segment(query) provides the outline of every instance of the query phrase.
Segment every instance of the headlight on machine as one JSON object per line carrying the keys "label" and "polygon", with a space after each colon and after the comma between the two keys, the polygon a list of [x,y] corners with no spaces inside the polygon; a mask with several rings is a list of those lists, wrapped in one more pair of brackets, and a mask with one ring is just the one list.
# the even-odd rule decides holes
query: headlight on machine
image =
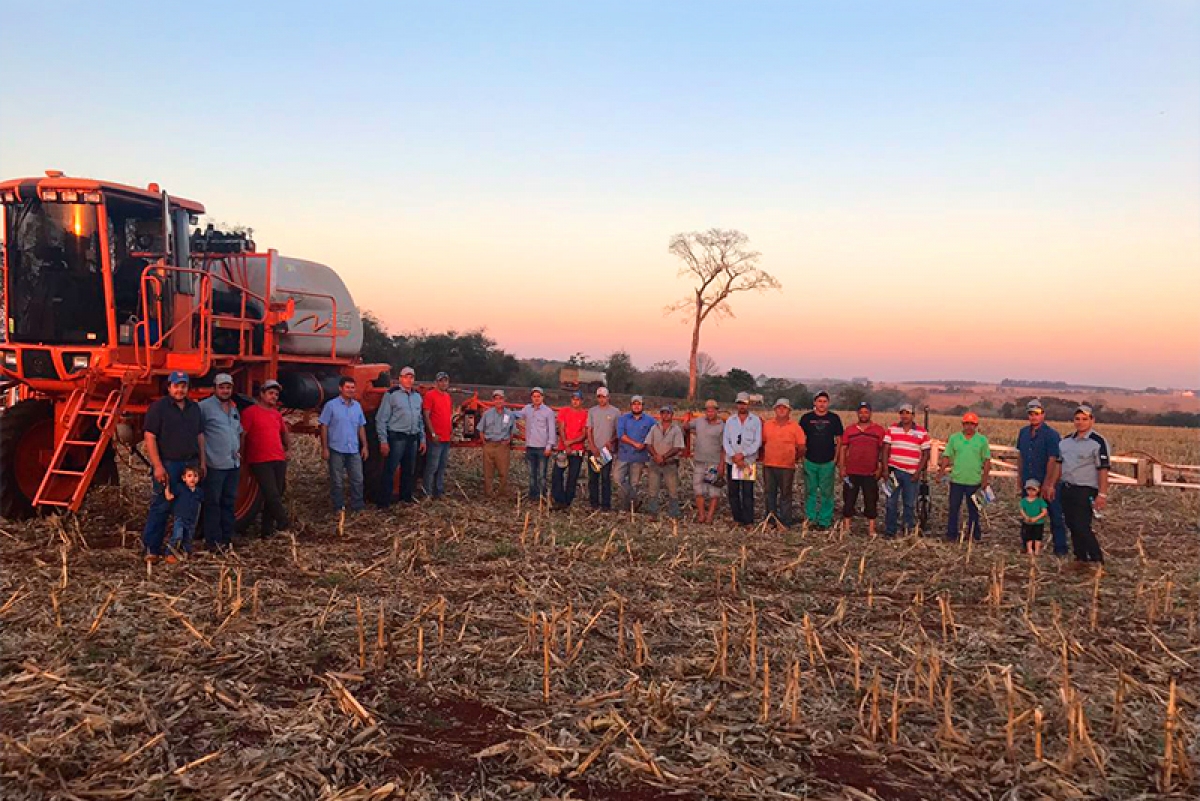
{"label": "headlight on machine", "polygon": [[4,354],[3,360],[5,368],[16,371],[18,363],[17,355],[15,351],[5,351]]}
{"label": "headlight on machine", "polygon": [[72,357],[71,364],[71,371],[74,372],[87,370],[90,364],[90,354],[77,354]]}

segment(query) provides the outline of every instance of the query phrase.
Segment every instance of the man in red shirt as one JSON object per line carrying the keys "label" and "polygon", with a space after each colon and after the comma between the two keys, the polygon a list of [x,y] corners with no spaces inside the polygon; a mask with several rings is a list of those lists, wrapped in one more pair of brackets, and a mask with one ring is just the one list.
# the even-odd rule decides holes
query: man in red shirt
{"label": "man in red shirt", "polygon": [[885,471],[882,459],[884,440],[887,433],[883,427],[872,422],[872,407],[864,400],[858,407],[858,422],[846,427],[838,449],[838,465],[843,477],[843,527],[849,531],[860,491],[864,498],[864,512],[869,524],[869,535],[875,538],[879,488],[877,483]]}
{"label": "man in red shirt", "polygon": [[286,531],[290,526],[288,514],[283,502],[286,486],[287,455],[290,448],[290,438],[286,424],[278,408],[281,389],[279,382],[272,379],[265,382],[260,386],[258,403],[242,411],[242,425],[245,433],[244,446],[244,459],[256,481],[263,499],[261,515],[261,537],[268,538],[278,530]]}
{"label": "man in red shirt", "polygon": [[567,509],[573,502],[584,458],[588,412],[582,405],[582,393],[577,391],[572,394],[569,406],[560,408],[557,413],[558,450],[552,475],[551,494],[555,509]]}
{"label": "man in red shirt", "polygon": [[434,388],[425,392],[423,399],[423,409],[428,445],[426,454],[427,458],[424,476],[424,488],[426,497],[436,499],[444,495],[444,479],[450,450],[453,425],[453,404],[449,393],[450,377],[447,372],[440,372],[436,375]]}

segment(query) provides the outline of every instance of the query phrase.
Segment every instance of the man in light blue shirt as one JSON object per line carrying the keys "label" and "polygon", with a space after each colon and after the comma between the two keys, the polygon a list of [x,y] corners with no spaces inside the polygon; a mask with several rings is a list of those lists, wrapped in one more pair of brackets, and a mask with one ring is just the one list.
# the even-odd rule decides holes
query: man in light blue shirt
{"label": "man in light blue shirt", "polygon": [[478,430],[483,441],[482,454],[485,497],[492,498],[498,494],[502,498],[508,494],[508,475],[510,466],[511,444],[517,419],[516,413],[505,406],[505,392],[497,388],[492,394],[493,406],[486,410],[481,417],[478,426]]}
{"label": "man in light blue shirt", "polygon": [[529,500],[538,500],[545,494],[548,486],[547,473],[550,457],[557,442],[556,416],[554,411],[543,403],[544,393],[541,387],[534,387],[531,392],[531,403],[515,414],[521,419],[524,429],[524,436],[526,447],[526,459],[530,472]]}
{"label": "man in light blue shirt", "polygon": [[350,509],[356,512],[364,509],[363,465],[369,454],[366,433],[366,420],[360,403],[355,399],[356,383],[352,377],[344,376],[339,379],[339,397],[328,401],[323,408],[318,419],[322,451],[322,455],[329,467],[331,486],[331,498],[334,511],[344,510],[344,473],[350,480]]}
{"label": "man in light blue shirt", "polygon": [[762,420],[758,415],[749,413],[749,394],[741,391],[736,398],[736,413],[726,420],[723,435],[723,449],[727,459],[726,473],[730,506],[736,523],[747,525],[753,524],[755,479],[753,472],[749,478],[743,478],[747,470],[754,470],[758,454],[763,442]]}
{"label": "man in light blue shirt", "polygon": [[417,453],[425,453],[427,445],[421,395],[415,388],[415,370],[409,365],[401,370],[398,384],[385,393],[376,412],[375,433],[380,443],[380,454],[386,460],[377,491],[377,502],[381,509],[390,507],[395,483],[396,470],[400,468],[400,502],[408,504],[414,503]]}
{"label": "man in light blue shirt", "polygon": [[622,508],[627,510],[636,507],[639,484],[650,460],[650,456],[645,440],[657,422],[652,417],[644,413],[644,401],[641,395],[636,395],[631,399],[630,412],[621,415],[617,422],[618,447],[616,456],[615,479],[622,493]]}
{"label": "man in light blue shirt", "polygon": [[214,394],[199,403],[204,436],[207,470],[203,481],[204,505],[203,528],[206,545],[211,550],[226,546],[232,542],[235,526],[235,505],[239,481],[242,446],[244,433],[238,407],[233,400],[234,386],[232,375],[221,373],[214,378]]}

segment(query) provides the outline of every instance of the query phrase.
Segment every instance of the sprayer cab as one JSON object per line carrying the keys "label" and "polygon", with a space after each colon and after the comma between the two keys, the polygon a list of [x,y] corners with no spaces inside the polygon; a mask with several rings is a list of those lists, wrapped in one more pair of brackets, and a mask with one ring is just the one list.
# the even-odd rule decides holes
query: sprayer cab
{"label": "sprayer cab", "polygon": [[[116,347],[137,345],[132,324],[147,317],[142,301],[143,276],[155,268],[189,264],[189,223],[205,210],[199,203],[169,196],[153,184],[144,189],[112,183],[68,177],[48,170],[45,178],[11,179],[0,184],[5,249],[3,262],[4,340],[0,368],[5,376],[37,389],[51,389],[78,382],[93,368],[116,363]],[[195,279],[187,275],[175,275],[164,291],[194,291]]]}

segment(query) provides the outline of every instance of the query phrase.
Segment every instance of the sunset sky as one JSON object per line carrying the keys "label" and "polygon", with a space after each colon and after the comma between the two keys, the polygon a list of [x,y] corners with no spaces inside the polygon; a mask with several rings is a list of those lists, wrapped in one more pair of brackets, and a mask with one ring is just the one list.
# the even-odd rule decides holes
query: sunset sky
{"label": "sunset sky", "polygon": [[666,246],[673,233],[717,226],[746,231],[783,292],[738,298],[735,318],[706,328],[701,346],[722,366],[795,377],[867,375],[879,379],[1022,377],[1131,386],[1200,386],[1200,4],[1186,0],[1074,3],[730,2],[533,3],[3,3],[0,60],[0,178],[39,174],[45,169],[163,188],[206,204],[214,220],[253,226],[259,246],[328,263],[341,273],[360,305],[375,312],[393,331],[485,328],[503,347],[521,356],[603,355],[622,347],[643,367],[659,359],[687,360],[688,330],[663,308],[688,291]]}

